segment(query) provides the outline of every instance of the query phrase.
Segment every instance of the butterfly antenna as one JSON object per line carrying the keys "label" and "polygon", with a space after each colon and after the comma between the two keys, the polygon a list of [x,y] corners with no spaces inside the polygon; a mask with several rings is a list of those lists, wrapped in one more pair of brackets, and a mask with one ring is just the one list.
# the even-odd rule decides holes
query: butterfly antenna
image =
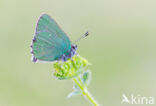
{"label": "butterfly antenna", "polygon": [[82,39],[89,35],[89,32],[87,32],[83,35],[72,44],[75,44]]}

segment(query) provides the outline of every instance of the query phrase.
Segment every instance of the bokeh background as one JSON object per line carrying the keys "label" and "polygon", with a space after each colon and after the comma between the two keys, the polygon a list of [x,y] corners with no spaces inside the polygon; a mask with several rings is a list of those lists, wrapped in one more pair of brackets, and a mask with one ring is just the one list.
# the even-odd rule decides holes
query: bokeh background
{"label": "bokeh background", "polygon": [[77,96],[67,100],[66,96],[72,91],[72,81],[67,80],[65,81],[58,81],[53,76],[53,68],[52,63],[42,64],[44,63],[34,63],[31,61],[30,46],[33,36],[36,24],[39,17],[42,13],[46,13],[53,17],[66,33],[68,34],[72,41],[74,41],[87,31],[91,32],[89,37],[79,42],[78,47],[78,53],[87,59],[92,65],[89,67],[92,72],[92,81],[88,88],[97,101],[103,106],[128,106],[128,104],[121,104],[122,94],[126,94],[128,97],[131,94],[145,96],[149,97],[152,96],[156,97],[156,22],[156,0],[0,0],[0,78],[0,106],[91,106],[82,96]]}

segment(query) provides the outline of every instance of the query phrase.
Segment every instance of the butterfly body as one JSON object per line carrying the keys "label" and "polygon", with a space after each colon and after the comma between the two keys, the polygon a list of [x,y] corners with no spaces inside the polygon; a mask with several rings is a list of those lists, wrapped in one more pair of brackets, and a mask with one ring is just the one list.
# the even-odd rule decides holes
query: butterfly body
{"label": "butterfly body", "polygon": [[33,37],[31,48],[32,48],[33,60],[35,63],[37,60],[46,61],[50,61],[60,60],[65,61],[72,57],[76,54],[77,47],[76,45],[72,45],[70,40],[66,34],[67,33],[63,32],[56,22],[49,16],[47,14],[43,14],[39,19],[37,24],[34,39]]}
{"label": "butterfly body", "polygon": [[71,58],[76,54],[77,46],[78,45],[72,45],[70,51],[68,55],[64,54],[62,56],[60,59],[60,60],[65,61],[66,61],[70,58]]}

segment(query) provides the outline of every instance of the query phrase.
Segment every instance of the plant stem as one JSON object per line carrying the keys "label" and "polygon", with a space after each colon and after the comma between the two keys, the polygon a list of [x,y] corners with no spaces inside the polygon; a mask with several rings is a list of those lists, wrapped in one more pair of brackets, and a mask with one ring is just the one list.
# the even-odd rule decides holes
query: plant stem
{"label": "plant stem", "polygon": [[[74,78],[73,77],[74,82],[78,85],[81,90],[83,95],[86,96],[91,103],[95,105],[93,106],[100,106],[98,104],[91,95],[88,91],[87,89],[82,82],[79,76],[78,79]],[[79,81],[78,82],[78,80],[79,80]]]}

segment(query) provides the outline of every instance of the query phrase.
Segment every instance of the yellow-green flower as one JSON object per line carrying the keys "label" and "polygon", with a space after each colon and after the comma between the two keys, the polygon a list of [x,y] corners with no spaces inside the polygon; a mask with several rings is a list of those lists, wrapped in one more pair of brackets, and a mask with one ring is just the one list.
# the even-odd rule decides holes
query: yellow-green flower
{"label": "yellow-green flower", "polygon": [[54,76],[58,77],[56,78],[63,80],[61,79],[66,79],[75,78],[73,77],[77,76],[85,71],[86,68],[89,64],[87,60],[82,57],[78,55],[73,56],[70,60],[69,58],[66,62],[59,61],[55,63],[54,62],[54,66],[53,64],[55,70],[54,72]]}

